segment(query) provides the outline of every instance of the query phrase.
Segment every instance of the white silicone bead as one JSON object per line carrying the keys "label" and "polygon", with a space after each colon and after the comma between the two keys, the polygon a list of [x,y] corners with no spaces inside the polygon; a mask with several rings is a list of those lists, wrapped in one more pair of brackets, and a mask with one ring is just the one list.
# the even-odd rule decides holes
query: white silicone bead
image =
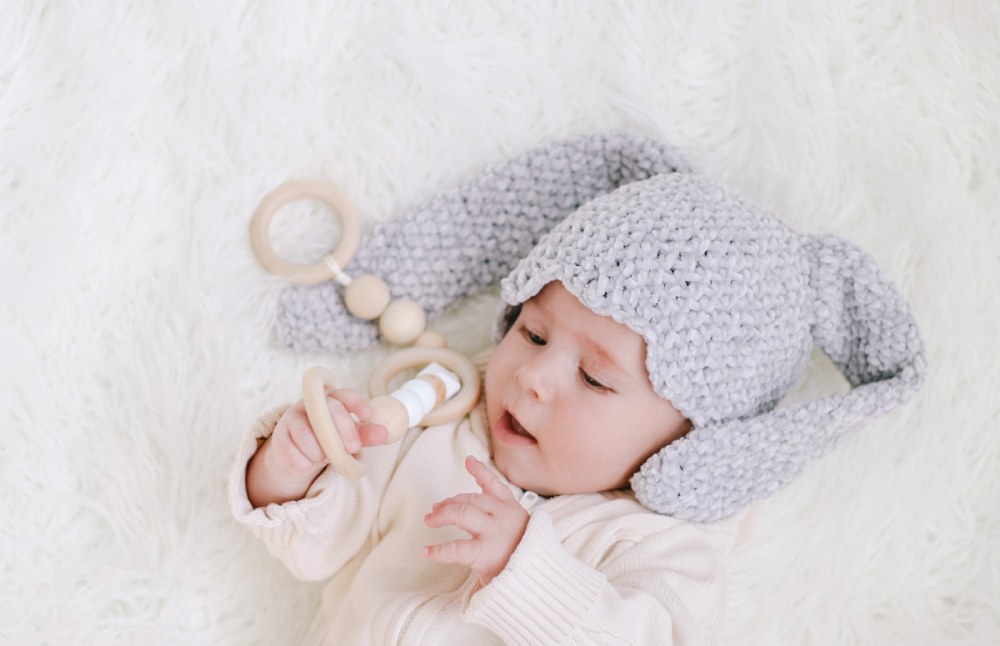
{"label": "white silicone bead", "polygon": [[344,294],[345,306],[352,315],[365,320],[372,320],[379,317],[386,309],[391,299],[389,288],[379,277],[370,274],[366,274],[354,279],[346,288]]}
{"label": "white silicone bead", "polygon": [[413,301],[405,299],[391,301],[379,319],[379,329],[382,336],[386,341],[398,345],[405,345],[409,344],[422,334],[425,328],[426,320],[425,314],[421,307]]}

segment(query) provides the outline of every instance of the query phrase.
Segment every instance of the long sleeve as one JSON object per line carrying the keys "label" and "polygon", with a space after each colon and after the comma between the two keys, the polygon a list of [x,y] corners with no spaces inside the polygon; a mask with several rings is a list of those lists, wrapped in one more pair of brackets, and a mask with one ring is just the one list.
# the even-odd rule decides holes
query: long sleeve
{"label": "long sleeve", "polygon": [[266,413],[257,420],[246,435],[237,454],[230,476],[228,488],[232,514],[254,535],[262,540],[270,552],[283,562],[296,577],[307,580],[322,580],[335,573],[361,549],[368,537],[401,443],[380,447],[366,448],[362,458],[367,470],[366,476],[358,481],[348,480],[329,467],[321,473],[301,500],[255,508],[249,501],[246,489],[247,464],[258,448],[259,441],[269,436],[287,406]]}
{"label": "long sleeve", "polygon": [[509,644],[711,644],[724,606],[724,580],[722,562],[734,535],[729,530],[707,531],[692,525],[679,525],[664,531],[629,538],[627,530],[612,544],[591,543],[596,565],[589,565],[568,550],[557,537],[549,514],[533,514],[525,535],[504,571],[487,586],[473,591],[467,599],[464,619],[488,628]]}
{"label": "long sleeve", "polygon": [[[408,210],[395,221],[381,225],[363,239],[358,254],[346,269],[350,275],[375,274],[387,282],[394,297],[414,299],[430,314],[437,313],[460,298],[474,294],[499,281],[537,243],[541,236],[581,205],[624,184],[642,180],[658,174],[691,171],[690,165],[674,148],[657,140],[626,132],[609,132],[563,140],[526,152]],[[332,280],[319,285],[287,287],[280,296],[275,333],[281,343],[301,350],[328,349],[338,352],[357,349],[376,342],[376,325],[350,316],[345,310],[338,286]]]}

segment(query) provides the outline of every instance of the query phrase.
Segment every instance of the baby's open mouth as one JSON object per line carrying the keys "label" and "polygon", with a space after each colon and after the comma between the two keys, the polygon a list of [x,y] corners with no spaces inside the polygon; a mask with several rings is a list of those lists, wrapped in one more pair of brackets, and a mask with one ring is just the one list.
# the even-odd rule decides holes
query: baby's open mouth
{"label": "baby's open mouth", "polygon": [[512,431],[516,434],[521,436],[527,438],[534,440],[534,436],[523,427],[520,423],[512,414],[508,413],[508,415],[510,422],[510,427]]}
{"label": "baby's open mouth", "polygon": [[501,443],[512,446],[532,446],[537,445],[537,440],[509,411],[505,411],[500,418],[495,424],[492,430],[496,439]]}

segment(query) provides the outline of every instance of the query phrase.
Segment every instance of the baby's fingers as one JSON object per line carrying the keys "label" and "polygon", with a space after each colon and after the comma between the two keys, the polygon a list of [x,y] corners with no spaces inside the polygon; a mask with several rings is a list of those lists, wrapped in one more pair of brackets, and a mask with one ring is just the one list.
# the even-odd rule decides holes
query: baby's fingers
{"label": "baby's fingers", "polygon": [[454,526],[475,536],[483,532],[488,526],[492,517],[485,511],[471,502],[466,500],[449,499],[435,505],[433,510],[425,516],[424,521],[426,525],[432,528],[437,528],[448,525]]}
{"label": "baby's fingers", "polygon": [[385,444],[388,439],[388,430],[382,424],[361,423],[358,428],[359,437],[363,446],[375,446]]}
{"label": "baby's fingers", "polygon": [[328,394],[328,398],[331,396],[338,401],[351,413],[352,413],[362,420],[369,418],[374,412],[370,403],[363,395],[353,388],[339,388]]}
{"label": "baby's fingers", "polygon": [[[327,407],[334,425],[346,451],[350,454],[355,454],[360,451],[362,444],[358,431],[357,424],[350,412],[340,400],[329,397],[327,399]],[[339,395],[342,391],[335,391],[334,395]]]}
{"label": "baby's fingers", "polygon": [[474,478],[485,494],[505,502],[513,502],[515,499],[511,491],[486,464],[469,454],[465,460],[465,466],[467,470]]}
{"label": "baby's fingers", "polygon": [[461,539],[442,544],[426,546],[423,551],[425,557],[443,563],[458,563],[471,567],[481,555],[481,543],[475,539]]}
{"label": "baby's fingers", "polygon": [[327,398],[327,403],[335,426],[347,452],[353,455],[358,453],[362,446],[372,446],[385,444],[388,439],[388,432],[384,425],[358,422],[372,416],[374,412],[370,402],[354,389],[344,388],[332,391]]}
{"label": "baby's fingers", "polygon": [[288,437],[292,446],[306,460],[308,464],[296,464],[297,467],[305,467],[324,462],[325,455],[318,441],[305,416],[301,414],[301,419],[294,417],[288,422]]}

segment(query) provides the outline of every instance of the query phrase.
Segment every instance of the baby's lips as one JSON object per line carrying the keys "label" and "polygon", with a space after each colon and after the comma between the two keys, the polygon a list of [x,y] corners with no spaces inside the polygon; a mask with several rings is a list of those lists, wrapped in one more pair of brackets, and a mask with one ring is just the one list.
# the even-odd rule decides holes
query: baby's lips
{"label": "baby's lips", "polygon": [[531,438],[531,439],[535,439],[535,436],[523,426],[517,418],[511,413],[509,413],[511,421],[511,427],[514,431],[520,435]]}

